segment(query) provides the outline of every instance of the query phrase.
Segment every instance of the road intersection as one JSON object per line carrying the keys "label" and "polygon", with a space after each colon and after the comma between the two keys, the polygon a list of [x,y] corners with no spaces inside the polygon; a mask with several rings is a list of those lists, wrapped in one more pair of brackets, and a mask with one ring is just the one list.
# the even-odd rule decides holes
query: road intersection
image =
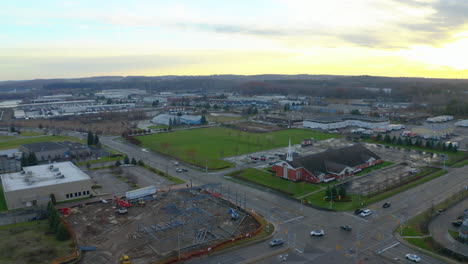
{"label": "road intersection", "polygon": [[[110,137],[102,137],[101,142],[105,145],[152,166],[197,185],[215,183],[222,183],[224,189],[228,188],[247,198],[246,203],[247,207],[253,210],[275,224],[276,228],[275,238],[284,238],[291,249],[288,258],[292,259],[297,258],[303,260],[296,263],[307,263],[321,261],[316,263],[337,263],[334,257],[338,255],[347,263],[392,263],[398,259],[404,259],[404,255],[408,253],[418,254],[422,259],[422,263],[436,264],[444,262],[411,249],[398,241],[393,232],[401,222],[406,221],[447,198],[451,195],[468,185],[468,178],[464,174],[463,168],[450,169],[449,173],[394,196],[386,200],[393,205],[387,209],[382,208],[383,201],[369,207],[373,210],[373,214],[365,218],[355,215],[351,212],[334,212],[319,210],[307,206],[303,206],[298,202],[263,188],[254,187],[248,184],[242,184],[230,180],[224,176],[227,172],[244,168],[252,165],[239,166],[233,169],[220,172],[207,172],[192,168],[186,173],[177,173],[172,159],[155,153],[142,151],[140,147],[116,140]],[[262,255],[266,256],[266,260],[258,260],[257,263],[274,263],[284,261],[284,256],[280,259],[276,256],[269,256],[278,248],[270,248],[265,241],[251,246],[214,256],[193,259],[188,263],[243,263]],[[325,229],[325,237],[310,237],[309,232],[314,229]],[[349,225],[353,227],[352,232],[340,230],[339,225]]]}

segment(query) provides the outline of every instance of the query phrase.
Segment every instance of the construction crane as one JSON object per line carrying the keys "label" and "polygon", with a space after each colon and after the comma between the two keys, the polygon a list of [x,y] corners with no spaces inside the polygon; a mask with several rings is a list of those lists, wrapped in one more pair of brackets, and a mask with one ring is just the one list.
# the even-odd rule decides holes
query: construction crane
{"label": "construction crane", "polygon": [[128,255],[123,255],[120,259],[120,264],[131,264],[131,261]]}

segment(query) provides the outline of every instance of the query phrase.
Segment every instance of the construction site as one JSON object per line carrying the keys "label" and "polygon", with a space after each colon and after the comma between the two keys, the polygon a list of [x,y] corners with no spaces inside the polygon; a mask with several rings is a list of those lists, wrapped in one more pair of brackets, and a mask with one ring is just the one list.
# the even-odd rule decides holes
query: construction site
{"label": "construction site", "polygon": [[191,252],[212,247],[241,235],[256,231],[260,225],[256,219],[245,211],[246,205],[246,197],[225,189],[220,184],[211,184],[197,187],[160,192],[127,200],[121,200],[117,198],[71,209],[66,219],[75,233],[79,246],[86,247],[96,247],[95,250],[83,252],[81,263],[119,263],[119,259],[123,256],[128,256],[132,264],[155,263]]}

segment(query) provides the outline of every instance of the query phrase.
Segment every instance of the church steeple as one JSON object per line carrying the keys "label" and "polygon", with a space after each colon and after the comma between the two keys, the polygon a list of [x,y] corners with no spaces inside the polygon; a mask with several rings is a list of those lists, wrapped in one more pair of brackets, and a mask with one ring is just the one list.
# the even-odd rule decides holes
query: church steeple
{"label": "church steeple", "polygon": [[291,147],[291,141],[289,138],[289,145],[287,154],[286,159],[286,161],[293,161],[293,155]]}

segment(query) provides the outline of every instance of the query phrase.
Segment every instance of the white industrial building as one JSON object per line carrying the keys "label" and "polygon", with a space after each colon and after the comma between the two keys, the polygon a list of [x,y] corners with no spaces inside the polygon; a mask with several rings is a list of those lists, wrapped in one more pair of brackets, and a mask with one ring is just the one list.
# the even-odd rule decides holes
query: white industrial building
{"label": "white industrial building", "polygon": [[37,205],[43,205],[48,203],[51,194],[54,194],[57,202],[72,199],[88,197],[91,195],[92,180],[87,174],[82,171],[71,162],[65,162],[24,167],[22,172],[10,173],[1,175],[2,185],[7,206],[9,210],[14,209]]}
{"label": "white industrial building", "polygon": [[455,126],[462,127],[468,127],[468,119],[466,120],[461,120],[456,122],[455,125]]}
{"label": "white industrial building", "polygon": [[378,118],[374,118],[362,116],[354,115],[342,115],[338,116],[333,116],[321,117],[313,119],[305,120],[303,122],[303,126],[306,128],[319,129],[328,130],[339,129],[349,127],[359,127],[368,129],[385,128],[389,125],[389,121],[384,119]]}
{"label": "white industrial building", "polygon": [[444,122],[448,121],[453,120],[453,116],[449,116],[447,115],[445,116],[440,116],[429,118],[426,119],[427,122],[437,123]]}

